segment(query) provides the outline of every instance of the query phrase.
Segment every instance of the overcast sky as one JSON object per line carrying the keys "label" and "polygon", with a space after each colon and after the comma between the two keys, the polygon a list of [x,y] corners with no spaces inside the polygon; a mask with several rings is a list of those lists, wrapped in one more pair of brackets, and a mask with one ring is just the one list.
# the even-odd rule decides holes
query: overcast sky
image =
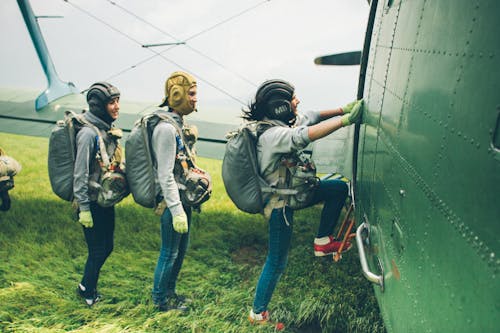
{"label": "overcast sky", "polygon": [[[362,48],[369,7],[366,0],[206,0],[192,1],[170,0],[147,1],[117,0],[30,0],[35,15],[62,15],[64,18],[38,19],[59,76],[63,81],[72,81],[81,91],[98,80],[108,80],[122,91],[122,99],[157,103],[162,99],[165,79],[174,70],[190,71],[198,80],[199,110],[240,110],[252,97],[261,81],[272,78],[282,78],[294,83],[302,108],[319,109],[339,106],[355,98],[359,71],[359,66],[318,66],[313,63],[314,58],[321,55],[358,50]],[[15,0],[1,0],[0,5],[1,45],[0,60],[0,87],[26,87],[41,91],[46,88],[46,80]],[[148,44],[185,41],[187,45],[157,47],[153,49],[142,48],[141,44]],[[163,52],[161,57],[153,52]]]}

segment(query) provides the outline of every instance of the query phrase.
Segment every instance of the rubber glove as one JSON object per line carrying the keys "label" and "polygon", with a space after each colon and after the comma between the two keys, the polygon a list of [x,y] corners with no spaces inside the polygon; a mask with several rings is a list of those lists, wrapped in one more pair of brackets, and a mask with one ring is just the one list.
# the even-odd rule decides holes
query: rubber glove
{"label": "rubber glove", "polygon": [[86,228],[92,228],[93,226],[93,221],[92,216],[90,211],[80,211],[79,216],[79,222]]}
{"label": "rubber glove", "polygon": [[188,223],[186,214],[183,212],[179,215],[177,215],[173,217],[173,227],[176,232],[183,234],[183,233],[187,233],[188,229]]}
{"label": "rubber glove", "polygon": [[352,110],[356,103],[358,103],[358,100],[356,100],[346,105],[341,108],[343,112],[343,114],[351,113]]}
{"label": "rubber glove", "polygon": [[363,100],[358,100],[360,101],[356,101],[356,102],[350,111],[351,112],[346,114],[341,117],[342,126],[346,126],[355,123],[359,122],[361,118],[363,107]]}

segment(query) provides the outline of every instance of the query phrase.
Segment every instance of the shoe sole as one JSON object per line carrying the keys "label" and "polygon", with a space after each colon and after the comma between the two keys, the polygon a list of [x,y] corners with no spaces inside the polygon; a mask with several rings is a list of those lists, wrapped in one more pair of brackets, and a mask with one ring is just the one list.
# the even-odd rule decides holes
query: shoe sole
{"label": "shoe sole", "polygon": [[320,251],[314,251],[314,255],[317,257],[332,255],[334,255],[337,253],[335,252],[327,253]]}
{"label": "shoe sole", "polygon": [[[336,255],[337,253],[338,252],[334,252],[326,253],[322,251],[314,251],[314,255],[318,257],[332,255]],[[342,253],[348,252],[352,247],[352,245],[345,249],[343,249]]]}
{"label": "shoe sole", "polygon": [[170,307],[156,306],[157,310],[160,312],[179,311],[177,312],[185,313],[189,311],[189,308],[185,306],[179,307]]}
{"label": "shoe sole", "polygon": [[279,322],[272,322],[268,320],[264,320],[260,321],[254,319],[250,316],[249,315],[248,319],[252,325],[272,326],[274,326],[274,327],[276,331],[280,331],[284,330],[285,326],[283,323]]}

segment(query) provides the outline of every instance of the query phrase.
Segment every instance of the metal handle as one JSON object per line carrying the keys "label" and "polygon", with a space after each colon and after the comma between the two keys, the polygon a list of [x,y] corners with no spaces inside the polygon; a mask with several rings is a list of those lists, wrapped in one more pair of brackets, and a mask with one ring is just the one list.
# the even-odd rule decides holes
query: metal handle
{"label": "metal handle", "polygon": [[370,271],[368,265],[365,252],[361,233],[364,229],[368,229],[368,223],[363,223],[357,228],[356,235],[356,239],[358,250],[360,261],[362,268],[364,276],[371,282],[378,284],[381,288],[382,293],[384,290],[384,283],[383,266],[381,265],[380,258],[378,263],[381,269],[382,273],[381,275],[377,275]]}

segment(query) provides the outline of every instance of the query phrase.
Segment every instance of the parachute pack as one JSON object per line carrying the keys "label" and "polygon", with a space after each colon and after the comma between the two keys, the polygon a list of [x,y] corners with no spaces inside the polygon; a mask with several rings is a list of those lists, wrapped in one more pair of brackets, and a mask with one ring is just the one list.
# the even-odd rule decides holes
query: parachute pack
{"label": "parachute pack", "polygon": [[128,187],[123,173],[115,163],[111,163],[102,137],[98,129],[81,115],[69,110],[65,112],[64,119],[58,121],[52,131],[49,139],[48,168],[49,177],[52,189],[55,194],[64,200],[69,201],[74,201],[73,188],[74,170],[76,155],[76,134],[83,126],[87,126],[95,130],[97,138],[99,154],[99,161],[100,165],[103,170],[103,176],[100,180],[100,184],[94,184],[98,191],[98,204],[104,207],[112,206],[128,195]]}
{"label": "parachute pack", "polygon": [[9,156],[4,152],[2,148],[0,148],[0,192],[6,192],[14,187],[14,182],[13,177],[21,171],[21,167],[20,163],[13,158]]}
{"label": "parachute pack", "polygon": [[20,163],[13,158],[9,156],[0,147],[0,202],[1,200],[0,209],[2,211],[6,211],[10,209],[11,203],[10,197],[8,191],[14,188],[14,176],[21,171],[21,167]]}
{"label": "parachute pack", "polygon": [[128,183],[135,202],[147,208],[154,208],[159,204],[156,191],[155,172],[156,168],[152,153],[151,138],[155,127],[161,121],[165,121],[173,125],[177,133],[177,145],[181,148],[177,155],[174,176],[179,188],[181,199],[183,203],[189,206],[198,207],[204,202],[210,198],[212,189],[212,184],[210,175],[205,171],[197,167],[194,163],[194,156],[189,146],[195,143],[192,137],[195,130],[191,129],[182,130],[172,118],[167,115],[157,112],[153,112],[144,116],[136,122],[132,130],[127,139],[125,147],[126,155],[130,157],[126,160],[127,176]]}
{"label": "parachute pack", "polygon": [[307,207],[311,200],[315,189],[318,183],[314,163],[300,155],[284,156],[281,161],[280,170],[280,179],[278,187],[271,187],[264,178],[260,175],[256,151],[258,137],[274,124],[265,122],[249,122],[235,131],[228,133],[228,139],[222,164],[222,178],[227,194],[236,206],[242,211],[253,214],[264,213],[264,209],[273,194],[281,195],[286,201],[286,205],[294,209],[299,209]]}

